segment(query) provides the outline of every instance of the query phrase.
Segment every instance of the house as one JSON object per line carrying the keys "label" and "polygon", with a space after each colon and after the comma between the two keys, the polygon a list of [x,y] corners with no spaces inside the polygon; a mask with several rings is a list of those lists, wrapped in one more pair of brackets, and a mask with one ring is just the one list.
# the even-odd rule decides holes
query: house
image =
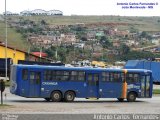
{"label": "house", "polygon": [[157,38],[154,39],[153,38],[151,42],[156,45],[160,45],[160,37],[159,39]]}
{"label": "house", "polygon": [[112,43],[114,47],[120,47],[121,43],[120,40],[114,40]]}
{"label": "house", "polygon": [[96,37],[96,32],[95,31],[94,31],[87,32],[87,33],[86,37],[87,35],[87,40],[94,40]]}
{"label": "house", "polygon": [[66,33],[68,34],[61,34],[61,42],[64,43],[74,43],[78,40],[76,40],[76,35],[71,33]]}
{"label": "house", "polygon": [[135,40],[128,40],[123,43],[126,44],[128,46],[138,46],[139,44],[139,42]]}
{"label": "house", "polygon": [[77,48],[82,48],[83,50],[85,43],[74,43],[74,47]]}
{"label": "house", "polygon": [[[46,56],[42,57],[44,56],[40,57],[35,55],[31,53],[29,53],[25,51],[20,50],[10,46],[7,46],[7,58],[11,58],[13,60],[13,64],[17,64],[18,62],[18,60],[22,60],[35,61],[53,61],[51,59],[44,57]],[[0,43],[0,52],[1,50],[0,54],[0,58],[5,58],[6,56],[5,48],[6,49],[4,44]]]}

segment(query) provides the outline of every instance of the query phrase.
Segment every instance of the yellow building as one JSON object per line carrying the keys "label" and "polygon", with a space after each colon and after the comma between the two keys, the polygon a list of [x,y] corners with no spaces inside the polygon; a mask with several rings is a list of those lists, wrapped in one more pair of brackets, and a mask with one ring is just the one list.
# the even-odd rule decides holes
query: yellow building
{"label": "yellow building", "polygon": [[[12,47],[9,47],[8,45],[7,50],[7,58],[11,58],[13,60],[13,64],[17,64],[18,62],[18,60],[22,60],[35,61],[47,62],[51,62],[52,60],[48,58],[37,56],[33,54],[30,53],[30,54],[24,51],[16,49]],[[0,43],[0,58],[5,58],[6,57],[5,52],[5,45]]]}
{"label": "yellow building", "polygon": [[[18,50],[8,46],[7,49],[7,58],[11,58],[13,60],[13,64],[17,64],[18,60],[25,60],[25,55],[26,53],[24,51]],[[1,44],[0,45],[0,58],[5,58],[6,57],[5,52],[5,45]]]}

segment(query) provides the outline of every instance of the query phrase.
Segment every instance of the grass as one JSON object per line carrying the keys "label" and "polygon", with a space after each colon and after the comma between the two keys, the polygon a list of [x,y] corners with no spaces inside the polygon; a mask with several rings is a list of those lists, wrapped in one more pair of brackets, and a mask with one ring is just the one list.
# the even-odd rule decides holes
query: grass
{"label": "grass", "polygon": [[4,105],[0,104],[0,109],[11,107],[12,107],[12,105],[2,104]]}
{"label": "grass", "polygon": [[77,23],[86,23],[84,24],[97,23],[129,23],[130,25],[126,27],[127,26],[115,26],[118,27],[120,29],[125,27],[126,30],[130,28],[130,27],[134,27],[138,29],[138,30],[145,31],[159,31],[160,29],[160,22],[157,21],[160,20],[160,17],[136,17],[118,16],[102,16],[94,15],[96,16],[91,16],[87,15],[89,16],[25,16],[21,17],[13,16],[11,18],[12,20],[16,20],[20,18],[27,19],[37,22],[41,22],[39,21],[44,20],[50,25],[73,25]]}
{"label": "grass", "polygon": [[6,81],[5,84],[5,86],[9,87],[10,85],[10,81]]}
{"label": "grass", "polygon": [[[23,50],[27,50],[27,44],[25,40],[23,39],[21,34],[16,32],[17,31],[13,28],[11,28],[8,26],[7,30],[7,34],[8,46],[11,46],[16,48],[17,49]],[[5,23],[2,21],[0,21],[0,40],[1,42],[5,42]]]}
{"label": "grass", "polygon": [[160,89],[154,89],[153,92],[153,94],[160,94]]}

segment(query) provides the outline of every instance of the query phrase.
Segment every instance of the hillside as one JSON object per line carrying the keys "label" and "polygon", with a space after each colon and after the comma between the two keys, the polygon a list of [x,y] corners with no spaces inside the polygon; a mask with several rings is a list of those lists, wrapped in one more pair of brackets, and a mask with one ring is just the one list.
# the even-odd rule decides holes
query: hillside
{"label": "hillside", "polygon": [[[131,17],[113,16],[8,16],[8,19],[11,21],[17,21],[20,19],[28,20],[28,19],[36,22],[40,22],[41,20],[45,20],[47,24],[52,25],[73,25],[79,23],[83,23],[86,25],[93,25],[93,24],[97,26],[100,24],[102,25],[99,27],[102,27],[104,23],[105,24],[109,25],[111,22],[111,26],[113,23],[119,29],[125,30],[129,30],[131,27],[136,29],[140,31],[144,31],[155,32],[160,31],[160,17]],[[26,42],[20,33],[17,33],[15,29],[8,26],[8,41],[9,45],[14,46],[17,48],[25,50],[29,49],[26,47],[28,47]],[[0,18],[0,41],[4,41],[5,37],[5,26],[4,22],[2,18]]]}
{"label": "hillside", "polygon": [[[11,26],[7,26],[7,31],[8,35],[7,33],[8,37],[7,36],[8,40],[7,38],[8,42],[8,45],[11,46],[15,47],[17,49],[25,50],[25,52],[28,48],[28,46],[26,40],[24,40],[21,34],[17,33],[15,29],[10,27]],[[5,24],[2,18],[0,21],[0,42],[5,42]]]}
{"label": "hillside", "polygon": [[[120,26],[120,28],[125,29],[127,29],[131,27],[131,26],[136,28],[137,29],[141,31],[160,31],[160,17],[134,17],[116,16],[24,16],[23,19],[27,19],[38,22],[42,20],[42,19],[46,21],[48,24],[53,25],[73,25],[79,23],[83,23],[87,24],[96,23],[127,23],[130,25],[128,26]],[[23,17],[12,17],[11,16],[12,20],[16,20]]]}

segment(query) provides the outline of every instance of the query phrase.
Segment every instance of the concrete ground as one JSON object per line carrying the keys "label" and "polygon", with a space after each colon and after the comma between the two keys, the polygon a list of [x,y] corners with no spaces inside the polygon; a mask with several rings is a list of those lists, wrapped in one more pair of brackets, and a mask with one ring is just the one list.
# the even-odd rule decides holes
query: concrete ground
{"label": "concrete ground", "polygon": [[70,114],[85,114],[104,113],[117,113],[124,114],[128,113],[141,114],[160,114],[160,97],[159,95],[153,96],[153,98],[148,99],[142,98],[144,99],[137,99],[137,101],[132,103],[128,102],[119,102],[115,99],[109,99],[89,100],[77,98],[75,101],[70,103],[64,102],[54,103],[56,102],[47,102],[43,99],[39,98],[26,98],[13,95],[9,93],[9,89],[7,88],[4,93],[5,95],[6,93],[6,97],[4,97],[4,104],[12,105],[1,108],[0,109],[0,113],[6,113],[4,112],[15,113],[30,113],[32,114],[37,113],[50,114],[48,113],[54,114],[58,113],[59,114],[65,114],[63,113]]}

